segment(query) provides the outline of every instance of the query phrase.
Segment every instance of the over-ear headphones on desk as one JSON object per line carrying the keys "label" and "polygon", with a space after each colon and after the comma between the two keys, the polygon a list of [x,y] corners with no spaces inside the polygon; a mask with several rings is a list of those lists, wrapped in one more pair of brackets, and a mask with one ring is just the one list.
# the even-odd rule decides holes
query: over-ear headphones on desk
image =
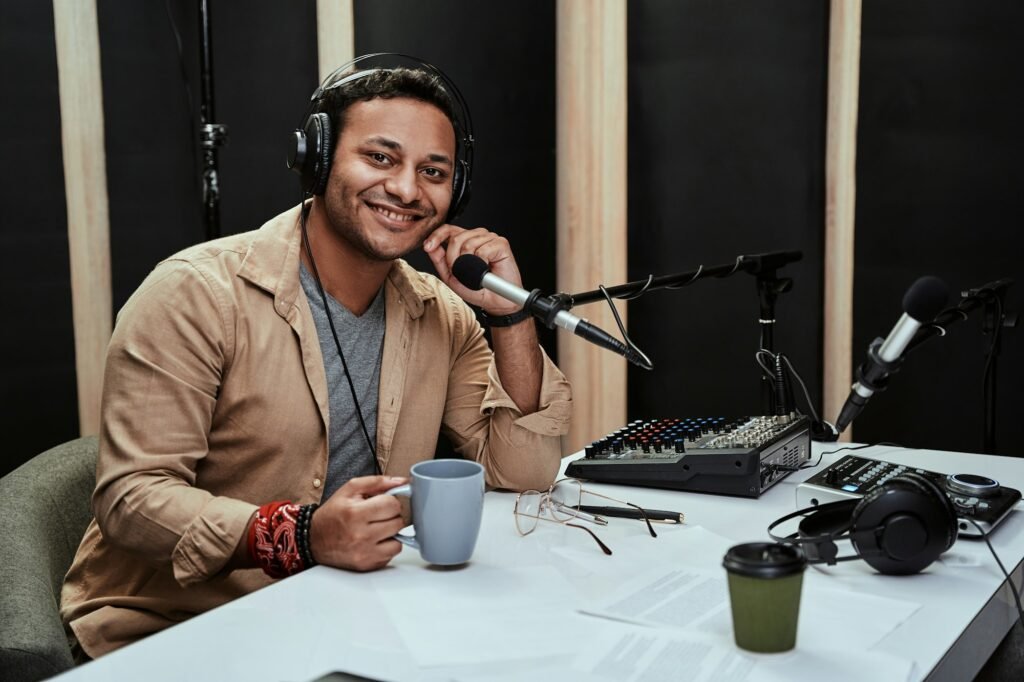
{"label": "over-ear headphones on desk", "polygon": [[[452,183],[452,197],[446,221],[450,222],[457,218],[470,199],[474,140],[470,112],[461,93],[450,78],[436,67],[417,58],[397,53],[374,53],[361,56],[342,65],[333,71],[313,93],[301,127],[293,131],[289,138],[287,161],[287,167],[299,174],[304,197],[323,194],[327,186],[337,131],[332,130],[331,120],[328,113],[320,111],[325,93],[384,69],[399,67],[418,69],[438,78],[450,103],[456,140],[456,155]],[[350,74],[352,67],[370,62],[375,63]]]}
{"label": "over-ear headphones on desk", "polygon": [[[776,541],[801,546],[809,563],[835,564],[840,561],[862,559],[880,573],[891,575],[907,575],[920,572],[951,547],[957,536],[957,517],[953,506],[946,494],[935,483],[922,476],[909,472],[894,477],[859,500],[845,500],[802,509],[777,519],[768,528],[769,535]],[[803,517],[795,534],[780,537],[771,531],[781,524],[796,517]],[[839,557],[836,540],[849,539],[856,555]]]}

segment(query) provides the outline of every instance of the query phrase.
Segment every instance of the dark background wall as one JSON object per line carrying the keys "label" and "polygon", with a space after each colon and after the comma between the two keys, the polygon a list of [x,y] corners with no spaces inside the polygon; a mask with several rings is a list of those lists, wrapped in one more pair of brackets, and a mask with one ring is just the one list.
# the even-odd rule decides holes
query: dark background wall
{"label": "dark background wall", "polygon": [[[778,299],[775,350],[786,354],[805,378],[816,405],[820,405],[824,155],[828,20],[828,2],[732,1],[645,2],[629,4],[629,272],[632,279],[694,270],[699,266],[732,263],[739,254],[802,250],[804,260],[779,270],[779,276],[794,278],[793,290]],[[655,372],[629,369],[629,417],[761,414],[760,371],[753,357],[759,346],[759,300],[754,276],[739,273],[729,278],[702,280],[681,290],[653,292],[630,305],[631,338],[655,361]]]}
{"label": "dark background wall", "polygon": [[[958,301],[960,291],[1006,276],[1016,280],[1007,300],[1009,311],[1020,311],[1024,302],[1024,234],[1021,230],[1024,207],[1021,122],[1024,111],[1024,54],[1020,49],[1024,26],[1024,3],[1009,1],[977,3],[966,0],[929,3],[927,11],[911,0],[892,0],[864,5],[859,128],[854,329],[855,358],[860,359],[872,338],[886,334],[900,314],[903,292],[919,276],[930,273],[946,280]],[[981,450],[984,354],[992,338],[981,334],[980,313],[950,329],[947,337],[934,339],[911,353],[885,393],[875,396],[854,427],[858,441],[892,440],[907,446],[970,451]],[[1005,329],[998,369],[997,451],[1024,456],[1024,426],[1019,414],[1024,401],[1024,329]]]}
{"label": "dark background wall", "polygon": [[0,409],[4,445],[0,453],[0,474],[5,473],[46,447],[78,436],[78,425],[69,260],[52,3],[7,3],[0,4],[0,60],[5,91],[0,111],[0,259],[0,286],[7,294],[0,343],[2,394]]}
{"label": "dark background wall", "polygon": [[[828,3],[824,0],[645,0],[629,3],[629,275],[633,278],[728,262],[737,255],[799,248],[805,259],[779,273],[794,278],[794,290],[779,300],[776,345],[796,363],[820,407],[824,154]],[[927,6],[901,0],[865,3],[858,175],[855,360],[872,338],[892,328],[905,287],[919,274],[938,273],[957,289],[1019,272],[1020,138],[1011,127],[1021,114],[1021,10],[1016,3],[942,0]],[[52,9],[50,3],[4,3],[0,8],[0,42],[7,96],[0,112],[2,280],[14,294],[8,307],[2,348],[4,449],[0,473],[77,433],[74,360]],[[396,0],[356,1],[356,53],[387,49],[419,55],[441,67],[457,82],[472,107],[477,139],[473,200],[460,222],[494,228],[512,239],[527,286],[552,291],[555,285],[555,6],[546,0],[510,3]],[[198,20],[194,2],[99,1],[115,311],[159,259],[204,238],[197,176]],[[223,232],[250,230],[298,200],[297,183],[284,166],[284,136],[295,127],[317,82],[315,2],[215,3],[213,11],[216,120],[230,128],[230,143],[220,151]],[[740,274],[673,292],[656,292],[630,305],[630,334],[658,365],[653,374],[630,371],[629,417],[759,411],[755,278]],[[981,357],[986,342],[973,320],[915,352],[887,394],[878,395],[855,425],[858,439],[970,450],[979,448]],[[1024,429],[1013,413],[1021,403],[1021,331],[1009,331],[1000,362],[1000,449],[1020,453]],[[1020,282],[1010,298],[1010,310],[1020,309]],[[542,341],[554,353],[553,336]]]}

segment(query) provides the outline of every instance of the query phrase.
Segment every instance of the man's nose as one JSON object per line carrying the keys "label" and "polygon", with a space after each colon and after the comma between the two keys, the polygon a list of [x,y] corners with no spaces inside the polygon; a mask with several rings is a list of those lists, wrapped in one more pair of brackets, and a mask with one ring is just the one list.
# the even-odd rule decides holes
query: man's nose
{"label": "man's nose", "polygon": [[388,178],[385,184],[385,189],[388,193],[396,198],[403,204],[413,204],[419,197],[420,189],[418,179],[418,175],[414,167],[406,165],[397,169]]}

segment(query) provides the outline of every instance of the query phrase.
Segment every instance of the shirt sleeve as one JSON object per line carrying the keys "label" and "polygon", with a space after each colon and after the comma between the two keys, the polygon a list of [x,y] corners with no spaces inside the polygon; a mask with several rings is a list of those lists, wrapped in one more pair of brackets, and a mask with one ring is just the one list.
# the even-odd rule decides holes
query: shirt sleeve
{"label": "shirt sleeve", "polygon": [[561,436],[567,433],[572,409],[570,383],[542,349],[542,377],[538,411],[524,415],[502,386],[493,354],[486,341],[483,330],[467,305],[451,293],[449,303],[457,306],[452,362],[444,419],[445,431],[461,455],[485,464],[488,485],[514,490],[547,489],[557,474],[561,460]]}
{"label": "shirt sleeve", "polygon": [[195,486],[197,465],[208,454],[208,437],[222,374],[230,364],[234,341],[230,310],[213,276],[184,261],[168,261],[160,264],[120,311],[108,350],[105,370],[99,455],[93,510],[104,539],[155,564],[170,565],[176,580],[184,586],[211,578],[224,568],[247,528],[256,506],[239,500],[214,495]]}

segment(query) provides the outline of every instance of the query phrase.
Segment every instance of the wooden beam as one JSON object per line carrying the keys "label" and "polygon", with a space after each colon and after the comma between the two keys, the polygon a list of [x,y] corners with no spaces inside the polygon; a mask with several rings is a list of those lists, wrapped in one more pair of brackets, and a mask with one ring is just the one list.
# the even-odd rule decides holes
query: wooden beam
{"label": "wooden beam", "polygon": [[[558,291],[569,292],[592,290],[600,283],[617,284],[627,280],[627,176],[626,1],[593,2],[588,0],[558,0],[556,12],[557,30],[557,213]],[[568,436],[563,441],[563,452],[575,452],[594,439],[625,424],[627,368],[625,359],[566,334],[559,334],[559,365],[573,385],[575,398],[573,419]],[[607,306],[593,304],[574,312],[611,332],[617,328]]]}
{"label": "wooden beam", "polygon": [[[852,344],[856,175],[856,156],[862,0],[831,0],[830,20],[826,148],[824,350],[824,410],[826,418],[835,418],[848,394],[852,383]],[[852,430],[848,429],[841,440],[849,441]]]}
{"label": "wooden beam", "polygon": [[354,59],[354,25],[352,0],[317,0],[317,37],[319,77],[321,81],[339,66]]}
{"label": "wooden beam", "polygon": [[106,351],[112,328],[112,316],[108,202],[98,25],[95,0],[53,0],[56,52],[58,70],[62,144],[69,245],[80,431],[83,436],[99,432],[102,382]]}

